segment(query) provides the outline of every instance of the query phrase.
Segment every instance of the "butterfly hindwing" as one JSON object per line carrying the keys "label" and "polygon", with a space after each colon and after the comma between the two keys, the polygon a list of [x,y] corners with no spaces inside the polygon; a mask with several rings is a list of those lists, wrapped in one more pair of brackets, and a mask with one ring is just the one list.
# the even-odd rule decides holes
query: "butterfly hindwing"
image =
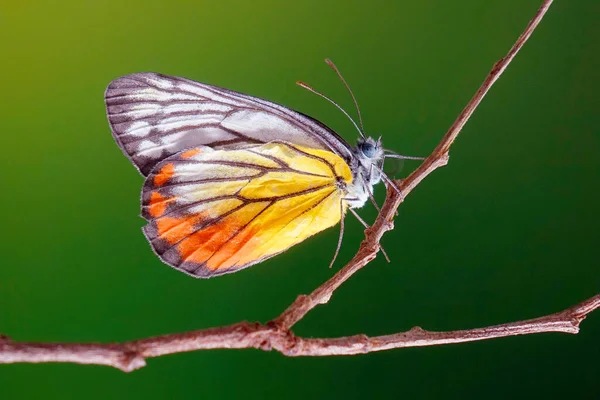
{"label": "butterfly hindwing", "polygon": [[206,277],[235,271],[247,267],[279,253],[322,230],[337,224],[345,211],[344,186],[353,180],[348,165],[338,156],[328,151],[303,147],[283,142],[274,142],[240,149],[226,149],[216,150],[207,146],[199,146],[176,154],[158,163],[146,179],[142,195],[142,214],[149,222],[144,228],[145,234],[155,251],[164,262],[193,276]]}
{"label": "butterfly hindwing", "polygon": [[185,149],[201,146],[207,146],[217,149],[226,148],[230,149],[279,140],[307,147],[332,151],[347,160],[351,157],[351,147],[333,131],[314,119],[277,104],[265,100],[185,79],[152,73],[136,73],[119,78],[110,83],[105,94],[107,113],[114,137],[123,151],[145,177],[162,160]]}

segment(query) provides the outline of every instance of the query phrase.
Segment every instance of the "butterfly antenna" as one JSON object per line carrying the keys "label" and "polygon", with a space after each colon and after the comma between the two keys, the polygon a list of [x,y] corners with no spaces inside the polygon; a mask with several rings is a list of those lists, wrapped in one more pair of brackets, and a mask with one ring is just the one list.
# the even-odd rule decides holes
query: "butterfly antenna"
{"label": "butterfly antenna", "polygon": [[335,64],[329,59],[325,59],[325,61],[328,65],[330,67],[333,69],[339,78],[343,83],[351,96],[355,106],[359,120],[360,126],[362,130],[363,134],[364,132],[364,126],[361,114],[358,103],[350,87]]}
{"label": "butterfly antenna", "polygon": [[420,157],[406,156],[394,153],[386,153],[385,155],[384,153],[384,158],[406,159],[409,160],[423,160],[426,158],[424,157]]}
{"label": "butterfly antenna", "polygon": [[339,237],[338,242],[334,256],[328,268],[332,268],[336,260],[338,255],[341,248],[344,230],[344,221],[343,208],[343,204],[340,200],[340,211],[341,215],[340,226],[340,233]]}
{"label": "butterfly antenna", "polygon": [[[349,209],[350,211],[365,228],[365,229],[369,229],[370,227],[360,216],[354,209],[350,208]],[[381,245],[379,245],[379,247],[387,262],[389,263],[391,262],[387,254]]]}
{"label": "butterfly antenna", "polygon": [[303,82],[298,81],[296,84],[301,87],[327,100],[328,101],[340,110],[353,124],[361,136],[361,137],[365,138],[364,134],[356,123],[348,113],[340,106],[334,101],[328,97],[321,93],[317,91],[307,84]]}

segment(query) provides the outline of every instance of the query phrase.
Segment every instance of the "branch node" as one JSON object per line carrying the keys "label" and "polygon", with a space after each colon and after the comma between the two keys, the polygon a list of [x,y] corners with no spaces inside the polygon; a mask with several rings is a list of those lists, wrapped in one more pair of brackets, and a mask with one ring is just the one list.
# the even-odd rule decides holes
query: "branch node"
{"label": "branch node", "polygon": [[239,323],[238,323],[233,326],[233,330],[236,332],[242,333],[243,334],[247,334],[258,331],[262,325],[257,322],[253,322],[243,321]]}
{"label": "branch node", "polygon": [[490,75],[496,74],[499,73],[502,68],[504,63],[505,63],[507,57],[503,57],[494,64],[491,71],[490,70]]}
{"label": "branch node", "polygon": [[286,356],[291,357],[297,356],[302,353],[301,339],[300,339],[290,330],[282,332],[276,337],[271,340],[274,348]]}
{"label": "branch node", "polygon": [[[328,303],[331,298],[331,297],[333,293],[328,293],[324,295],[319,299],[318,300],[318,304],[324,304]],[[313,300],[312,298],[311,301]]]}
{"label": "branch node", "polygon": [[420,336],[424,335],[427,331],[418,326],[415,326],[412,328],[407,332],[406,333],[407,336]]}
{"label": "branch node", "polygon": [[271,341],[272,340],[266,339],[265,339],[259,343],[259,344],[255,347],[264,351],[271,351],[273,348]]}
{"label": "branch node", "polygon": [[368,336],[364,334],[359,334],[361,335],[358,335],[361,342],[361,349],[363,354],[366,354],[372,352],[373,347],[372,345],[372,341]]}
{"label": "branch node", "polygon": [[440,167],[447,165],[449,161],[449,151],[446,151],[439,157],[438,162]]}
{"label": "branch node", "polygon": [[133,351],[124,351],[121,357],[119,357],[118,364],[116,367],[126,372],[131,372],[146,366],[146,362],[144,357],[140,356],[137,352]]}

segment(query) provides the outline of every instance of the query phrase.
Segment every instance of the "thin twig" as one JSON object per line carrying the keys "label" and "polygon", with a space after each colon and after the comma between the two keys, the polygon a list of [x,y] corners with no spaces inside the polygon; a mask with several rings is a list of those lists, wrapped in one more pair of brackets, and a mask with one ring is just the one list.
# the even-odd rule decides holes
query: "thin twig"
{"label": "thin twig", "polygon": [[446,165],[449,157],[449,149],[464,126],[491,87],[505,70],[536,28],[554,0],[546,0],[505,57],[496,63],[480,87],[452,125],[429,157],[414,171],[406,179],[395,181],[396,186],[402,191],[402,197],[394,190],[387,190],[387,197],[383,207],[372,227],[365,231],[365,239],[361,244],[356,255],[349,263],[330,279],[315,290],[309,295],[302,295],[273,322],[283,330],[289,329],[317,305],[327,303],[333,292],[355,273],[375,258],[379,248],[378,243],[385,232],[393,229],[393,220],[396,214],[396,210],[410,192],[427,176],[438,168]]}
{"label": "thin twig", "polygon": [[376,257],[382,235],[393,228],[393,219],[399,206],[406,196],[427,176],[436,169],[447,164],[449,149],[459,133],[487,92],[513,59],[539,23],[553,1],[546,0],[508,54],[494,66],[482,85],[429,157],[405,180],[395,181],[395,185],[402,190],[402,197],[394,190],[389,190],[385,203],[373,226],[365,231],[365,238],[354,258],[341,270],[310,294],[300,296],[276,319],[266,324],[243,322],[229,326],[161,336],[117,344],[71,343],[38,343],[12,342],[8,337],[0,335],[0,363],[17,363],[66,362],[112,366],[124,371],[130,371],[143,367],[147,358],[197,350],[223,348],[255,348],[278,351],[288,356],[319,356],[359,354],[396,348],[439,345],[546,332],[578,333],[581,322],[587,315],[600,307],[600,294],[564,311],[539,318],[478,329],[443,332],[432,332],[416,327],[406,332],[369,338],[365,334],[338,338],[306,339],[295,336],[290,328],[316,306],[327,302],[335,290],[355,273]]}
{"label": "thin twig", "polygon": [[276,350],[287,356],[315,356],[352,355],[408,347],[417,347],[459,343],[511,336],[542,333],[547,332],[578,333],[581,321],[590,313],[600,307],[600,294],[566,310],[540,318],[477,329],[442,332],[428,331],[415,327],[406,332],[383,336],[369,337],[362,335],[334,338],[313,338],[307,339],[295,336],[291,331],[283,332],[272,326],[244,322],[230,326],[178,334],[166,335],[119,344],[23,343],[0,342],[0,363],[11,363],[22,362],[29,363],[66,362],[109,366],[128,372],[138,369],[146,365],[145,359],[176,353],[210,349],[255,348],[265,350]]}

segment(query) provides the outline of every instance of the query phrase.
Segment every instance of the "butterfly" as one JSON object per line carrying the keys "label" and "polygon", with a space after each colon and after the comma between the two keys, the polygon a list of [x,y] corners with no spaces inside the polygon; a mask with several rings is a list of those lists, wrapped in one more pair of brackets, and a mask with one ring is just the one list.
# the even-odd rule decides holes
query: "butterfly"
{"label": "butterfly", "polygon": [[[362,207],[372,195],[373,186],[386,177],[382,170],[385,157],[410,158],[384,152],[381,141],[362,135],[355,148],[322,123],[306,115],[266,100],[183,78],[153,73],[135,73],[112,80],[105,93],[106,110],[113,136],[122,151],[145,178],[141,196],[142,217],[148,221],[143,231],[153,250],[163,262],[191,276],[206,278],[240,270],[272,257],[316,234],[343,221],[346,211]],[[333,66],[344,83],[349,88],[337,69]],[[313,92],[308,85],[298,83]]]}

